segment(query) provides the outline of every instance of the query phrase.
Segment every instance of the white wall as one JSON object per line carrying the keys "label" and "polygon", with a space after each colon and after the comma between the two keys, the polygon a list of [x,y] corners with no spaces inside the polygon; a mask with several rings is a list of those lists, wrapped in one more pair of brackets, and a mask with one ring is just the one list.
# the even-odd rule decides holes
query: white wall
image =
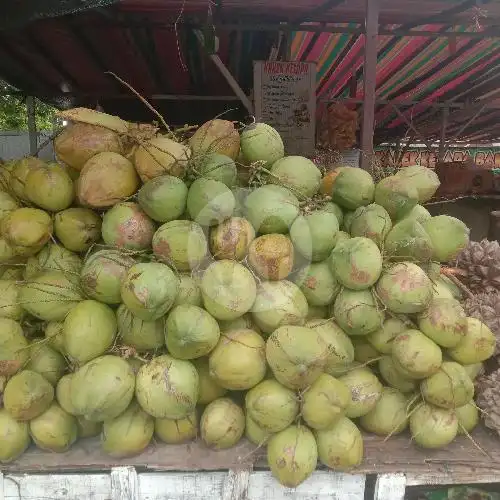
{"label": "white wall", "polygon": [[[30,148],[29,133],[21,131],[0,131],[0,159],[5,160],[16,159],[30,154]],[[39,157],[44,160],[54,160],[55,158],[52,142],[51,142],[39,152]],[[52,133],[48,131],[38,132],[38,144],[40,145],[49,138]]]}

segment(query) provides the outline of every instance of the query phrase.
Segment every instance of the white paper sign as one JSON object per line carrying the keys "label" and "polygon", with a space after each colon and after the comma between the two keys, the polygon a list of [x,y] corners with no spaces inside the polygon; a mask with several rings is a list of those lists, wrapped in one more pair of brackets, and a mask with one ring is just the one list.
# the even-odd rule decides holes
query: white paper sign
{"label": "white paper sign", "polygon": [[254,89],[255,113],[257,121],[265,122],[277,129],[284,141],[286,154],[295,154],[305,156],[313,154],[315,147],[316,99],[316,62],[255,61],[254,66]]}

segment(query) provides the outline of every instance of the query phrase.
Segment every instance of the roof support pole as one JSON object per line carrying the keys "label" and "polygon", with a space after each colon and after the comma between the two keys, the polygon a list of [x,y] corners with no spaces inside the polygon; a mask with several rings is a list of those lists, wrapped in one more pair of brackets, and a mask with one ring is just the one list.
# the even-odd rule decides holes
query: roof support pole
{"label": "roof support pole", "polygon": [[373,141],[375,120],[376,92],[377,40],[378,42],[378,28],[379,20],[380,0],[365,0],[366,9],[365,14],[365,32],[364,75],[364,97],[361,146],[362,159],[361,157],[361,167],[366,170],[370,167],[371,161],[373,154]]}
{"label": "roof support pole", "polygon": [[446,151],[446,134],[448,122],[449,112],[449,108],[443,108],[442,111],[441,132],[440,135],[439,150],[438,159],[441,163],[444,159]]}
{"label": "roof support pole", "polygon": [[26,99],[27,116],[29,136],[30,150],[30,155],[35,156],[37,152],[38,147],[37,134],[35,112],[35,101],[33,96],[28,96]]}

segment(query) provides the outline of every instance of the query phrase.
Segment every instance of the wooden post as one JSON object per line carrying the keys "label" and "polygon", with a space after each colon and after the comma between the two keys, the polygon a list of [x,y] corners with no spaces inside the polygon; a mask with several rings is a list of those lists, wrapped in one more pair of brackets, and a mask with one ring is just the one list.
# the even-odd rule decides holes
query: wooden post
{"label": "wooden post", "polygon": [[34,156],[37,152],[38,147],[37,134],[35,112],[35,102],[33,96],[28,96],[26,99],[27,114],[28,124],[29,137],[30,149],[30,155]]}
{"label": "wooden post", "polygon": [[449,108],[444,107],[442,111],[442,116],[441,129],[439,147],[439,152],[438,156],[439,162],[443,162],[446,152],[446,133],[448,122],[449,112]]}
{"label": "wooden post", "polygon": [[376,98],[376,77],[377,55],[378,26],[379,16],[380,0],[365,0],[366,9],[365,12],[365,42],[364,65],[364,97],[361,148],[362,157],[361,166],[365,169],[369,169],[373,152],[373,145],[374,125]]}

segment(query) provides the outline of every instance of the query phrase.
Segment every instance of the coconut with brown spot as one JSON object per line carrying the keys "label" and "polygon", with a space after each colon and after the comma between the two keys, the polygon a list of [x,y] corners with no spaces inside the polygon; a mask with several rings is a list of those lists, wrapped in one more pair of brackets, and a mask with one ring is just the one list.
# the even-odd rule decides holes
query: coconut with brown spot
{"label": "coconut with brown spot", "polygon": [[258,276],[264,279],[275,281],[285,279],[292,271],[294,259],[294,248],[289,238],[281,234],[269,234],[258,237],[251,243],[248,254],[248,260],[251,267]]}
{"label": "coconut with brown spot", "polygon": [[246,257],[250,246],[255,237],[255,231],[252,225],[246,219],[239,217],[233,217],[224,221],[220,224],[212,228],[210,232],[210,250],[215,259],[220,260],[227,259],[241,261]]}

